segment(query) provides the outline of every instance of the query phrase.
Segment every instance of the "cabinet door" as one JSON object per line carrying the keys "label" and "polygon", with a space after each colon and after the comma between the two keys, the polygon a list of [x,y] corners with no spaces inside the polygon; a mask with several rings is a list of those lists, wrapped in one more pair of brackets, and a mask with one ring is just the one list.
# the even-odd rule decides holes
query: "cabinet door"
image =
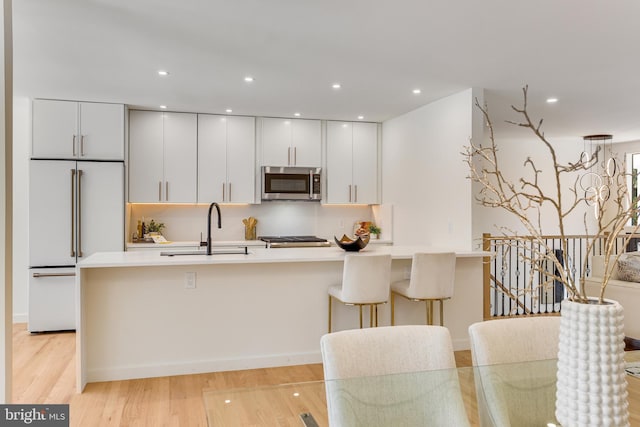
{"label": "cabinet door", "polygon": [[227,169],[228,189],[226,201],[238,203],[255,203],[255,119],[252,117],[228,117],[227,124]]}
{"label": "cabinet door", "polygon": [[43,100],[33,100],[32,124],[33,128],[32,143],[32,157],[37,158],[76,158],[77,150],[78,116],[78,109],[77,102],[65,101]]}
{"label": "cabinet door", "polygon": [[79,103],[80,125],[78,155],[80,159],[124,160],[124,106],[120,104],[92,103],[84,103]]}
{"label": "cabinet door", "polygon": [[184,203],[196,203],[197,195],[197,114],[179,113],[163,113],[164,139],[164,183],[163,187],[164,195],[163,200],[167,202]]}
{"label": "cabinet door", "polygon": [[163,112],[141,111],[131,110],[129,116],[129,201],[135,203],[150,203],[162,201],[163,173]]}
{"label": "cabinet door", "polygon": [[327,179],[326,198],[326,203],[353,203],[352,171],[352,149],[353,127],[352,123],[346,122],[335,122],[329,121],[327,124],[327,166],[326,175]]}
{"label": "cabinet door", "polygon": [[292,120],[292,159],[291,164],[296,166],[313,167],[321,167],[321,122],[318,120]]}
{"label": "cabinet door", "polygon": [[290,119],[262,118],[262,125],[261,141],[262,147],[262,166],[287,166],[291,164],[291,154],[292,124]]}
{"label": "cabinet door", "polygon": [[378,197],[378,182],[377,165],[378,161],[377,134],[377,123],[353,123],[353,183],[354,187],[353,202],[363,204],[375,204],[379,202]]}
{"label": "cabinet door", "polygon": [[79,162],[77,163],[78,177],[77,219],[78,231],[78,258],[86,257],[98,251],[124,251],[124,167],[122,162]]}
{"label": "cabinet door", "polygon": [[214,201],[223,202],[223,192],[226,197],[226,168],[227,118],[223,116],[199,114],[198,119],[198,197],[197,199],[199,203],[209,203]]}
{"label": "cabinet door", "polygon": [[75,216],[75,201],[72,195],[75,190],[75,161],[63,161],[31,160],[30,165],[29,202],[29,239],[30,265],[34,267],[72,265],[76,263],[75,250],[74,220]]}

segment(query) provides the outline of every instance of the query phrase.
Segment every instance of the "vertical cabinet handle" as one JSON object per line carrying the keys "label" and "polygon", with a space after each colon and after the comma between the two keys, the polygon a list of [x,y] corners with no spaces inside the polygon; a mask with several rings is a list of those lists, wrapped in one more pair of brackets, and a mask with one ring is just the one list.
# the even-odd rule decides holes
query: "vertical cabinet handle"
{"label": "vertical cabinet handle", "polygon": [[226,201],[231,201],[232,195],[231,190],[232,192],[231,187],[231,182],[229,182],[228,185],[228,200]]}
{"label": "vertical cabinet handle", "polygon": [[354,185],[354,202],[357,203],[358,201],[358,186],[356,185]]}
{"label": "vertical cabinet handle", "polygon": [[288,158],[287,165],[290,166],[291,164],[291,147],[288,147]]}
{"label": "vertical cabinet handle", "polygon": [[70,242],[70,256],[75,258],[76,255],[74,250],[75,246],[74,232],[75,222],[75,191],[74,193],[75,185],[75,178],[76,170],[71,168],[71,184],[70,188],[71,210],[71,219]]}
{"label": "vertical cabinet handle", "polygon": [[158,200],[159,202],[163,200],[161,200],[162,187],[162,183],[163,182],[159,181],[158,186]]}
{"label": "vertical cabinet handle", "polygon": [[73,135],[72,140],[72,154],[75,158],[76,154],[76,135]]}
{"label": "vertical cabinet handle", "polygon": [[165,201],[169,202],[169,183],[167,180],[165,183]]}
{"label": "vertical cabinet handle", "polygon": [[222,201],[225,201],[225,184],[223,181],[222,186]]}
{"label": "vertical cabinet handle", "polygon": [[80,156],[84,156],[84,140],[85,136],[84,135],[80,135]]}
{"label": "vertical cabinet handle", "polygon": [[83,172],[82,170],[78,170],[77,196],[78,202],[77,227],[78,231],[77,232],[77,247],[78,257],[83,257],[82,248],[82,240],[81,242],[82,234],[82,192],[81,187]]}
{"label": "vertical cabinet handle", "polygon": [[352,185],[350,185],[348,186],[349,196],[349,201],[351,204],[352,200]]}
{"label": "vertical cabinet handle", "polygon": [[294,166],[297,165],[297,147],[293,147],[294,152],[293,163]]}

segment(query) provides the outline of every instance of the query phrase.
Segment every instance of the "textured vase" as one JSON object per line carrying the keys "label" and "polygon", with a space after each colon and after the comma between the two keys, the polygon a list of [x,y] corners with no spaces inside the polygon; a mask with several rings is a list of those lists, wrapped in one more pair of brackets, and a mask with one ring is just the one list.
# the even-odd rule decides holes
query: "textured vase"
{"label": "textured vase", "polygon": [[605,300],[606,304],[588,303],[580,303],[564,300],[562,304],[560,328],[557,381],[556,406],[556,418],[563,427],[596,427],[620,427],[629,426],[627,391],[624,357],[623,307],[617,301]]}

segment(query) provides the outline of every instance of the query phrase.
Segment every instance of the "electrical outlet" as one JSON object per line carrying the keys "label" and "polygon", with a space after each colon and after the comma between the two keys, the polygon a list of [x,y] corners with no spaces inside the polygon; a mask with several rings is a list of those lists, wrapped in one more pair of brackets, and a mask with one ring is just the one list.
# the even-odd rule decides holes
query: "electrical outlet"
{"label": "electrical outlet", "polygon": [[185,275],[185,289],[195,289],[196,287],[196,273],[194,272],[186,272]]}
{"label": "electrical outlet", "polygon": [[404,268],[404,279],[410,279],[411,273],[411,267],[408,266]]}

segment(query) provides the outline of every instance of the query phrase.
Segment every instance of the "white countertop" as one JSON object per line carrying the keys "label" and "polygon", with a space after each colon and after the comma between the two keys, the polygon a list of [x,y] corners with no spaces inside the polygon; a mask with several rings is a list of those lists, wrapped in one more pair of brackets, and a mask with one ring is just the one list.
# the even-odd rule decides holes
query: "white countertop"
{"label": "white countertop", "polygon": [[[270,248],[250,247],[248,255],[240,254],[198,255],[163,256],[157,251],[99,252],[84,259],[77,264],[78,268],[93,268],[159,266],[186,265],[231,264],[278,263],[303,262],[321,262],[342,261],[346,253],[356,253],[354,252],[347,252],[337,247],[313,248]],[[442,252],[436,248],[422,246],[384,245],[369,245],[358,254],[390,254],[393,259],[411,259],[415,252]],[[461,258],[491,256],[491,252],[475,251],[456,251],[457,257]]]}

